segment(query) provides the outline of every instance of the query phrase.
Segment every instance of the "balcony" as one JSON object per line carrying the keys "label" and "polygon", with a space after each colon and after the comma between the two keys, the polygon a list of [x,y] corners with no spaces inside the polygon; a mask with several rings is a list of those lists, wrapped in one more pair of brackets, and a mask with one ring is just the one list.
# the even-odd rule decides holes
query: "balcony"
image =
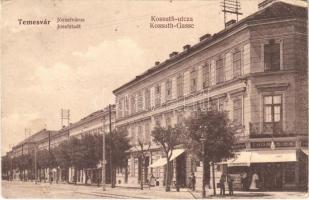
{"label": "balcony", "polygon": [[250,138],[273,137],[285,137],[291,136],[283,131],[282,127],[282,123],[262,123],[264,124],[258,123],[250,123],[249,126],[250,134]]}

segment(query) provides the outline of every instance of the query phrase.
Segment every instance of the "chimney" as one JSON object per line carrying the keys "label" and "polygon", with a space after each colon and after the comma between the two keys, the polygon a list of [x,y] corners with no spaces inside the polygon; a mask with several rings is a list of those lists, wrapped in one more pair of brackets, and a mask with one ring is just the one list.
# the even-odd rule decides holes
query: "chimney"
{"label": "chimney", "polygon": [[184,46],[183,47],[184,52],[185,51],[189,50],[191,46],[188,44]]}
{"label": "chimney", "polygon": [[199,38],[201,40],[199,41],[205,40],[211,37],[211,34],[208,34],[208,33],[204,35]]}
{"label": "chimney", "polygon": [[169,54],[170,59],[171,58],[178,54],[178,52],[174,52],[176,51],[172,52],[171,54]]}
{"label": "chimney", "polygon": [[225,27],[228,27],[236,23],[236,20],[235,19],[231,19],[233,20],[228,20],[230,21],[226,22]]}
{"label": "chimney", "polygon": [[155,65],[159,65],[160,63],[161,62],[157,61],[156,60]]}
{"label": "chimney", "polygon": [[258,8],[259,10],[263,9],[268,6],[275,2],[277,0],[266,0],[262,1],[262,2],[258,4]]}

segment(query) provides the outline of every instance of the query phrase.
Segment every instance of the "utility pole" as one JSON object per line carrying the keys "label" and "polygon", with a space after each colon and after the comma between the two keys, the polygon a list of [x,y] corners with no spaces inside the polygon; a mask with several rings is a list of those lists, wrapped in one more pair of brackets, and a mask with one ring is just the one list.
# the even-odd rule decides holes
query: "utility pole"
{"label": "utility pole", "polygon": [[34,154],[35,160],[35,184],[37,184],[37,145],[35,142],[35,147],[34,151],[36,152],[34,152],[35,156]]}
{"label": "utility pole", "polygon": [[221,3],[222,11],[224,14],[224,24],[226,28],[227,18],[227,13],[236,15],[236,22],[238,22],[238,16],[244,14],[238,11],[242,10],[241,9],[239,0],[222,0]]}
{"label": "utility pole", "polygon": [[[112,161],[112,139],[110,141],[111,145],[110,143],[111,146],[110,151],[110,176],[111,184],[111,188],[113,188],[113,176]],[[109,104],[109,126],[110,138],[112,138],[111,136],[112,132],[112,127],[111,112],[111,104]]]}
{"label": "utility pole", "polygon": [[105,129],[104,122],[104,117],[102,121],[103,122],[102,129],[103,133],[102,131],[103,137],[103,152],[102,167],[101,165],[102,169],[102,187],[103,191],[106,191],[106,157],[105,153],[106,155],[105,139],[105,132],[104,127]]}
{"label": "utility pole", "polygon": [[206,127],[200,127],[202,130],[202,138],[201,136],[200,140],[202,144],[202,154],[203,170],[202,185],[202,198],[206,198],[206,192],[205,188],[206,182],[205,177],[206,173],[205,166],[205,140],[206,142],[205,132],[204,134],[205,130],[204,128]]}

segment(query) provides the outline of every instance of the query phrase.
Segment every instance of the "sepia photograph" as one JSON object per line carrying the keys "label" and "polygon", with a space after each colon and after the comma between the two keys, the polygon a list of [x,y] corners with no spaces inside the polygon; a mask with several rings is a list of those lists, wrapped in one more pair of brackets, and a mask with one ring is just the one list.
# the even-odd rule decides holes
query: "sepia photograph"
{"label": "sepia photograph", "polygon": [[308,169],[308,1],[302,0],[89,0],[1,0],[0,8],[1,124],[1,197],[7,199],[264,199],[309,199]]}

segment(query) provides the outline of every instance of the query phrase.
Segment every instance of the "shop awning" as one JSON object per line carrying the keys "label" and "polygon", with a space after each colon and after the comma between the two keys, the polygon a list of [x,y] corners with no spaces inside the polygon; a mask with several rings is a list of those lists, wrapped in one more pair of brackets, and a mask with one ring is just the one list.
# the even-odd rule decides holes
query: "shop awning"
{"label": "shop awning", "polygon": [[252,153],[250,152],[241,152],[237,154],[236,153],[235,158],[231,159],[230,159],[226,162],[228,166],[232,167],[235,166],[250,166],[250,162]]}
{"label": "shop awning", "polygon": [[[161,158],[159,159],[152,164],[148,166],[152,168],[163,166],[167,163],[167,162],[166,158]],[[175,149],[172,151],[171,160],[173,160],[183,153],[186,150],[184,149]]]}
{"label": "shop awning", "polygon": [[293,162],[297,161],[296,150],[275,150],[271,151],[256,151],[252,152],[251,159],[251,163],[265,163],[284,162]]}
{"label": "shop awning", "polygon": [[309,156],[309,149],[300,149],[308,156]]}

